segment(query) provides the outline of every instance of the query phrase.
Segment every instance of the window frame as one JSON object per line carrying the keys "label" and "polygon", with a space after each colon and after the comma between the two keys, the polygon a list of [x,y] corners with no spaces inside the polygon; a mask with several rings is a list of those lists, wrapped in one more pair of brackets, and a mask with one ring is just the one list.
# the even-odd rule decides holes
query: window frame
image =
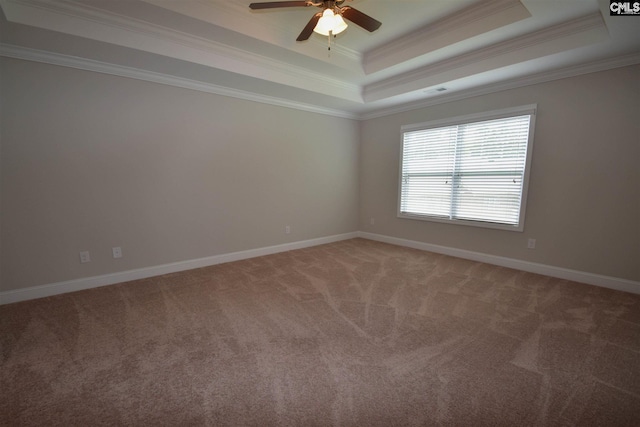
{"label": "window frame", "polygon": [[[401,126],[400,139],[397,208],[397,218],[408,219],[469,226],[523,232],[524,227],[533,149],[535,125],[537,110],[537,104],[530,104],[521,106],[466,115]],[[404,149],[404,133],[410,132],[487,121],[504,118],[514,117],[524,115],[530,115],[530,119],[522,186],[518,223],[514,225],[487,221],[451,218],[421,214],[401,212],[402,200]]]}

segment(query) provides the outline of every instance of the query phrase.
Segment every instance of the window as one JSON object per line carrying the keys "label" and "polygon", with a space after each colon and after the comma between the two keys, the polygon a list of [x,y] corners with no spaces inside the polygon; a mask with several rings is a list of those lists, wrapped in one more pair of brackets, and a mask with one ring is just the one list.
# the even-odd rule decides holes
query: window
{"label": "window", "polygon": [[517,108],[402,127],[402,138],[398,217],[449,222],[520,231],[524,228],[524,217],[536,106],[531,105]]}

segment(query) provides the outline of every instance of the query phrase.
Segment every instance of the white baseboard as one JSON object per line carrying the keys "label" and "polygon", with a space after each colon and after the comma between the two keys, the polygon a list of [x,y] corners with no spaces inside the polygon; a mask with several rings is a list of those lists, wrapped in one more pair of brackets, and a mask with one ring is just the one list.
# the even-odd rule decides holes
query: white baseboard
{"label": "white baseboard", "polygon": [[0,292],[0,305],[40,298],[156,276],[256,257],[325,244],[358,237],[457,257],[549,276],[632,293],[640,294],[640,282],[595,274],[476,252],[366,232],[354,232],[242,251],[224,254],[121,272],[66,281],[19,289]]}
{"label": "white baseboard", "polygon": [[340,241],[359,237],[357,232],[348,233],[301,241],[213,256],[132,270],[48,284],[26,288],[0,292],[0,305],[23,301],[93,288],[177,272],[245,259],[267,255]]}
{"label": "white baseboard", "polygon": [[357,232],[358,237],[442,254],[456,257],[515,269],[524,271],[573,281],[632,293],[640,294],[640,282],[568,269],[547,265],[487,254],[437,245],[383,235],[365,232]]}

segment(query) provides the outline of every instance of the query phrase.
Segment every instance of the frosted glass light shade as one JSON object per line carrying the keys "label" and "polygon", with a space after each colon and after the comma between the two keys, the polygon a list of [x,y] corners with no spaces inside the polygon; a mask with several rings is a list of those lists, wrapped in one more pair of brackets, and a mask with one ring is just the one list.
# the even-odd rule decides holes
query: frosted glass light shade
{"label": "frosted glass light shade", "polygon": [[348,27],[341,15],[335,15],[332,9],[327,8],[323,12],[322,16],[319,20],[315,28],[314,27],[314,32],[318,33],[327,37],[330,33],[334,35],[338,34],[344,31]]}
{"label": "frosted glass light shade", "polygon": [[338,34],[346,30],[347,26],[348,26],[340,14],[334,16],[334,28],[332,32],[334,35]]}

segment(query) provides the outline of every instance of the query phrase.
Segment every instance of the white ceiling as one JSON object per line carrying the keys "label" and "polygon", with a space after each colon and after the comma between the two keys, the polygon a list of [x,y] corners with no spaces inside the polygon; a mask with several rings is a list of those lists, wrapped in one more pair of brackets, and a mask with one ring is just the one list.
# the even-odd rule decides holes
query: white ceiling
{"label": "white ceiling", "polygon": [[354,0],[344,3],[382,22],[381,28],[371,34],[354,24],[332,41],[331,51],[327,51],[327,38],[314,33],[307,42],[295,42],[297,36],[318,9],[314,7],[286,8],[252,11],[248,6],[251,0],[0,0],[2,9],[0,54],[147,80],[344,117],[367,118],[493,91],[621,66],[640,63],[640,16],[609,16],[609,0]]}

